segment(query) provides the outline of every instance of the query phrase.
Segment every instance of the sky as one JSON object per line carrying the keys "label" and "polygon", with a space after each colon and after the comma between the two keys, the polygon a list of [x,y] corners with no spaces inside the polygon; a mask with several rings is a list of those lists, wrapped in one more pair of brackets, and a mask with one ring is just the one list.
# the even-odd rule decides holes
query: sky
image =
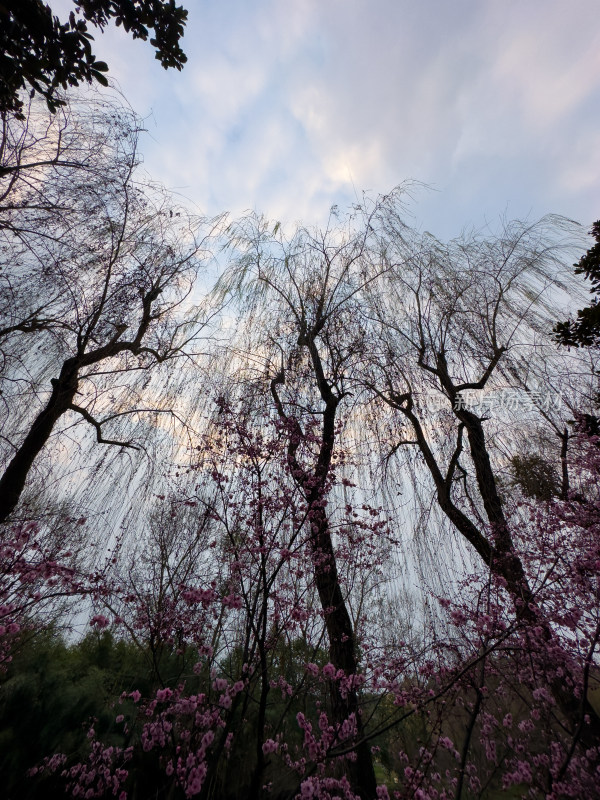
{"label": "sky", "polygon": [[[189,60],[182,72],[162,69],[148,43],[134,42],[118,28],[96,37],[95,54],[108,62],[111,74],[135,110],[146,120],[147,132],[141,145],[146,171],[208,215],[252,209],[287,223],[325,224],[330,206],[348,207],[365,191],[382,194],[408,179],[430,187],[417,189],[410,207],[413,224],[446,240],[464,229],[494,227],[502,217],[535,219],[552,211],[588,225],[600,216],[600,20],[597,0],[329,0],[180,0],[190,13],[183,46]],[[63,17],[69,0],[55,0],[51,7]]]}

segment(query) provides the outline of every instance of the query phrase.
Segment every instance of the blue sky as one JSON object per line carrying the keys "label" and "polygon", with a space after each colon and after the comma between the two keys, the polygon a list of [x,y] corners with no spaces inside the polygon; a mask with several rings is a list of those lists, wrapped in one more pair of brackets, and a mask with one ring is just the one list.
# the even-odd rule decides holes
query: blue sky
{"label": "blue sky", "polygon": [[[147,119],[148,134],[141,145],[146,167],[151,176],[187,197],[207,214],[253,208],[282,221],[325,222],[330,205],[348,206],[362,190],[382,193],[408,178],[425,183],[436,191],[420,191],[411,207],[416,225],[446,239],[466,227],[494,226],[501,216],[536,218],[549,211],[564,214],[587,225],[600,216],[600,23],[597,0],[281,0],[187,0],[189,20],[183,45],[189,61],[182,73],[162,70],[148,44],[133,42],[117,29],[97,37],[96,50],[136,111]],[[70,4],[60,0],[51,4],[59,13]]]}

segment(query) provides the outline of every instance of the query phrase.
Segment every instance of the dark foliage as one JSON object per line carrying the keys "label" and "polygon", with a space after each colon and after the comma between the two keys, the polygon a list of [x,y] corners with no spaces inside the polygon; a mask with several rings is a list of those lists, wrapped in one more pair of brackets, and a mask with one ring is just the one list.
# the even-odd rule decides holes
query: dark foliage
{"label": "dark foliage", "polygon": [[537,454],[524,456],[516,455],[509,460],[514,483],[520,487],[526,497],[545,501],[549,501],[554,497],[560,496],[560,483],[554,467]]}
{"label": "dark foliage", "polygon": [[51,112],[64,102],[57,95],[58,90],[96,81],[106,86],[107,63],[97,60],[92,50],[90,27],[103,30],[112,19],[117,26],[121,26],[136,39],[147,40],[153,30],[150,42],[156,49],[156,57],[165,69],[171,67],[181,70],[187,58],[179,45],[187,18],[187,11],[172,0],[87,0],[76,2],[67,22],[62,22],[42,0],[4,0],[0,5],[0,112],[22,114],[23,102],[19,92],[24,90],[43,95]]}
{"label": "dark foliage", "polygon": [[591,282],[590,292],[593,298],[589,306],[577,311],[577,319],[559,323],[555,326],[554,331],[557,341],[564,346],[583,347],[600,346],[600,220],[595,222],[590,233],[595,238],[596,242],[582,257],[575,267],[575,273],[582,275]]}
{"label": "dark foliage", "polygon": [[[78,643],[70,645],[51,631],[40,630],[22,642],[9,669],[0,682],[0,782],[8,798],[23,800],[65,796],[64,781],[57,775],[43,771],[28,777],[28,771],[42,763],[45,757],[55,752],[65,753],[70,761],[84,758],[89,748],[88,733],[91,724],[108,746],[128,746],[139,732],[134,727],[135,708],[131,702],[119,703],[119,695],[138,687],[148,696],[160,685],[149,667],[146,654],[129,641],[113,637],[110,632],[91,633]],[[164,781],[164,775],[139,752],[131,765],[137,776],[139,797],[150,797]],[[161,668],[170,684],[180,678],[181,658],[166,653]],[[132,730],[114,721],[119,713],[126,715]],[[191,672],[190,657],[185,665]]]}

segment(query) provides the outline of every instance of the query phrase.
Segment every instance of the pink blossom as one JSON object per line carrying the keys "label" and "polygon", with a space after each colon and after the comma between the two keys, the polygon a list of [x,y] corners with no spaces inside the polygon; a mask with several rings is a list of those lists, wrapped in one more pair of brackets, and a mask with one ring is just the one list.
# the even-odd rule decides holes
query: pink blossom
{"label": "pink blossom", "polygon": [[109,619],[103,615],[99,614],[94,616],[90,621],[90,625],[94,626],[100,629],[106,628],[109,624]]}
{"label": "pink blossom", "polygon": [[336,669],[333,664],[329,663],[322,668],[322,673],[325,678],[330,679],[334,678],[336,675]]}

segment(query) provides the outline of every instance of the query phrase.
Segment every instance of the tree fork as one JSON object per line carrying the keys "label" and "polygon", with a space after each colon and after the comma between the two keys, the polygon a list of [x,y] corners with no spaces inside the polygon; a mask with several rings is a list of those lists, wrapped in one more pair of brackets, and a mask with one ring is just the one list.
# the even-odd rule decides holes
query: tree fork
{"label": "tree fork", "polygon": [[[444,477],[428,444],[419,420],[414,411],[410,393],[399,395],[392,392],[390,397],[376,392],[388,405],[400,411],[410,422],[416,435],[416,442],[436,485],[439,506],[459,532],[476,550],[493,574],[504,579],[514,604],[517,618],[529,625],[541,627],[545,641],[550,644],[555,638],[552,629],[541,617],[521,560],[515,552],[509,528],[503,511],[485,441],[485,434],[480,420],[468,410],[456,408],[453,402],[455,414],[467,431],[471,455],[475,468],[477,483],[488,519],[496,534],[496,543],[490,542],[452,501],[450,494],[450,481]],[[573,727],[581,730],[580,739],[587,749],[600,746],[600,717],[587,698],[583,697],[580,701],[566,689],[559,678],[555,677],[549,680],[549,686],[558,708]],[[580,725],[584,715],[590,719],[588,724]]]}

